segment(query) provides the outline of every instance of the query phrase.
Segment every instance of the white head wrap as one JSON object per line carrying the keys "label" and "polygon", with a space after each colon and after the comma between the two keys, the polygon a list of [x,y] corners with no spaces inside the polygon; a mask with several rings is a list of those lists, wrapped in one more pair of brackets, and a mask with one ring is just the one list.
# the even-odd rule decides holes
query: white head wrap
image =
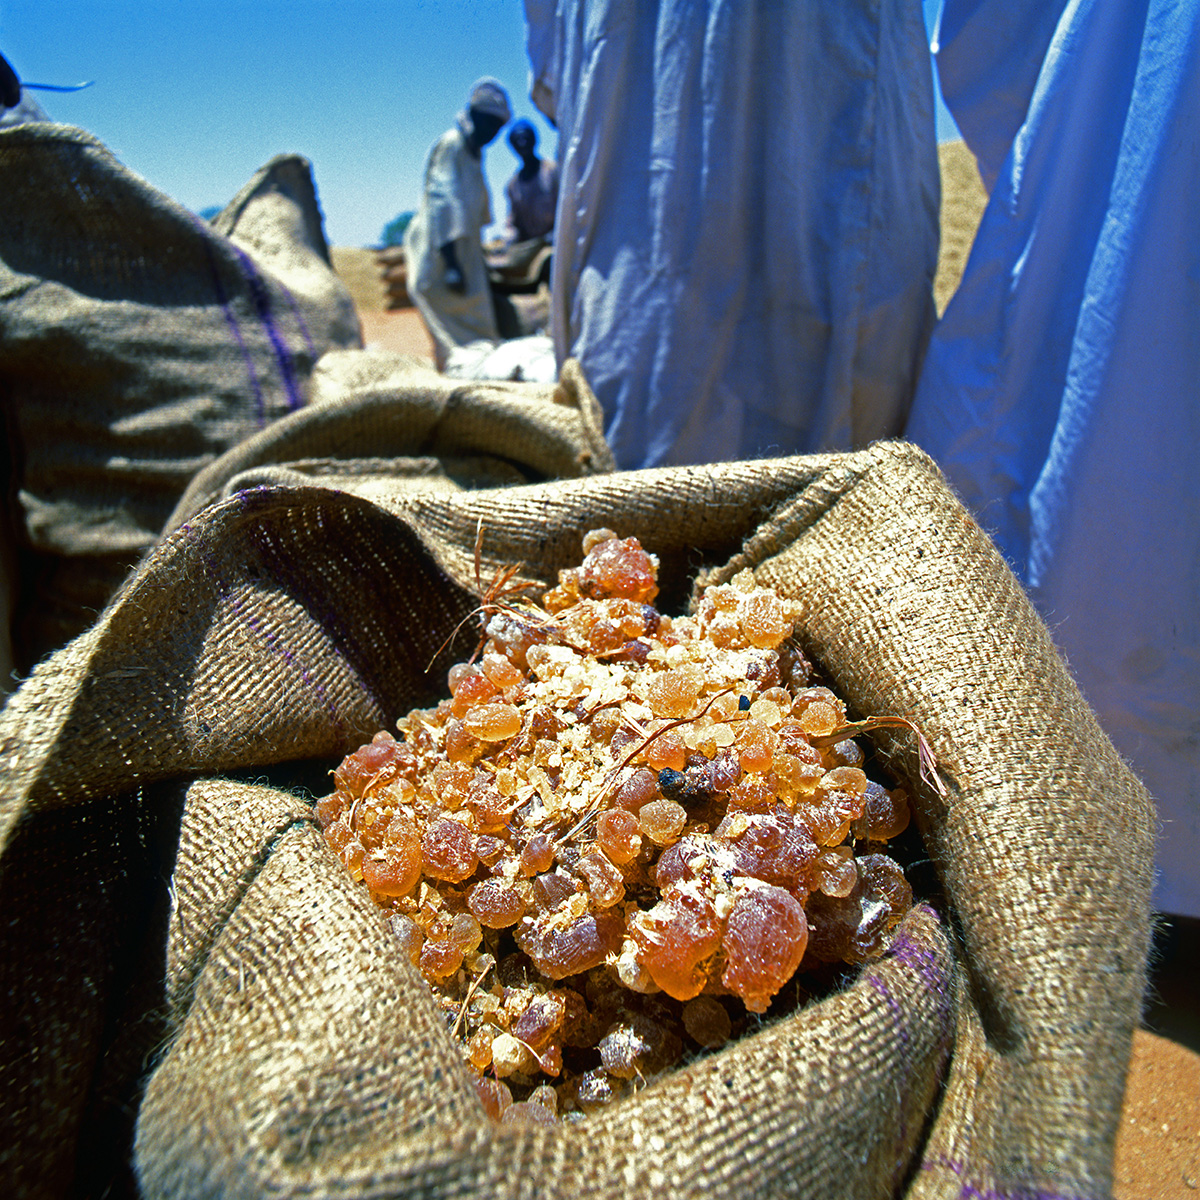
{"label": "white head wrap", "polygon": [[508,96],[503,86],[494,78],[484,76],[473,84],[469,94],[467,108],[494,115],[507,123],[511,116],[511,111]]}

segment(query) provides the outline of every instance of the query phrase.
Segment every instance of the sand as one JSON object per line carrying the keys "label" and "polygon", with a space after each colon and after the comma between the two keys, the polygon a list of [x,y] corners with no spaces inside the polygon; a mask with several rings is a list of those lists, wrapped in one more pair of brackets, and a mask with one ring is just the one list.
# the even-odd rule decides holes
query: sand
{"label": "sand", "polygon": [[[1200,1200],[1200,1038],[1200,1003],[1191,977],[1200,955],[1200,921],[1177,922],[1158,955],[1147,1017],[1148,1028],[1136,1032],[1115,1157],[1114,1200]],[[961,141],[939,146],[942,181],[942,239],[934,290],[938,313],[943,312],[961,279],[986,199],[973,158]],[[362,321],[365,344],[433,360],[432,344],[416,309],[386,311],[384,288],[371,249],[333,248],[334,266],[353,294]]]}
{"label": "sand", "polygon": [[334,269],[352,294],[362,325],[364,345],[419,357],[434,363],[433,343],[415,307],[389,311],[385,308],[386,294],[374,250],[361,248],[333,247],[331,251]]}
{"label": "sand", "polygon": [[974,237],[987,199],[973,156],[961,140],[941,144],[938,149],[942,184],[940,250],[934,285],[935,305],[940,316],[961,280]]}
{"label": "sand", "polygon": [[371,312],[359,310],[363,331],[364,346],[417,356],[433,364],[435,360],[433,344],[424,323],[416,309],[410,308],[404,310]]}
{"label": "sand", "polygon": [[1115,1161],[1114,1200],[1196,1200],[1200,1195],[1200,1056],[1178,1043],[1144,1031],[1137,1031],[1119,1130]]}

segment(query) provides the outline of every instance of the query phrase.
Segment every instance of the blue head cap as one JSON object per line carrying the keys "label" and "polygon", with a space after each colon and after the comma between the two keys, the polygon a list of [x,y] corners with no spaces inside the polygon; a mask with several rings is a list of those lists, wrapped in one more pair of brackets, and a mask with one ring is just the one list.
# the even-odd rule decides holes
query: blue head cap
{"label": "blue head cap", "polygon": [[517,141],[526,137],[532,144],[536,144],[537,138],[536,129],[530,121],[524,118],[520,118],[512,124],[508,136],[509,143],[515,146]]}

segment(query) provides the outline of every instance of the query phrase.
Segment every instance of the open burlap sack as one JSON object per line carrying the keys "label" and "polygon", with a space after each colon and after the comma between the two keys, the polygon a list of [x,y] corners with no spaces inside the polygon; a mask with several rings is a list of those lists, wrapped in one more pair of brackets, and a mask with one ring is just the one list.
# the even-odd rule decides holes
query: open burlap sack
{"label": "open burlap sack", "polygon": [[329,349],[362,345],[352,298],[332,271],[309,163],[296,156],[280,156],[262,168],[211,226],[120,164],[103,145],[80,129],[38,122],[0,131],[0,394],[8,443],[0,462],[7,506],[4,532],[17,557],[12,640],[20,670],[87,627],[129,569],[151,547],[191,477],[225,450],[305,403],[307,379],[318,358]]}
{"label": "open burlap sack", "polygon": [[[317,486],[244,491],[199,513],[167,538],[93,628],[34,672],[0,719],[0,880],[5,986],[0,987],[0,1157],[9,1194],[56,1195],[110,1181],[136,1115],[135,1180],[146,1196],[701,1196],[1097,1198],[1109,1195],[1114,1136],[1144,979],[1152,850],[1151,802],[1103,736],[1015,580],[924,455],[899,443],[857,453],[622,474],[498,490],[366,498]],[[437,691],[458,648],[437,649],[475,602],[472,550],[482,521],[485,581],[498,565],[523,560],[528,576],[547,582],[578,557],[581,534],[601,524],[638,537],[661,558],[662,608],[684,604],[696,578],[723,580],[742,567],[803,603],[800,636],[859,714],[904,714],[918,722],[940,759],[945,799],[917,780],[910,740],[880,738],[890,768],[914,788],[923,832],[947,897],[941,911],[914,909],[885,958],[864,968],[857,982],[580,1124],[550,1129],[490,1125],[416,972],[315,829],[303,786],[319,793],[335,758]]]}

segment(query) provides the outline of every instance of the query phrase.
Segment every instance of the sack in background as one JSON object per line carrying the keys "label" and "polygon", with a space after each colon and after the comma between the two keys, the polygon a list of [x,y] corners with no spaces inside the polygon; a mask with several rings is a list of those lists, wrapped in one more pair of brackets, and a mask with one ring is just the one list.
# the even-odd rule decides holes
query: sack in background
{"label": "sack in background", "polygon": [[[146,1196],[417,1195],[914,1197],[1105,1195],[1148,946],[1153,807],[1097,725],[1014,578],[923,454],[899,443],[850,454],[638,472],[478,492],[357,495],[320,486],[243,489],[180,526],[156,550],[95,626],[36,670],[0,716],[0,958],[10,976],[0,993],[0,1161],[14,1191],[62,1196],[91,1153],[120,1173],[136,1113],[136,1177]],[[413,967],[322,838],[296,785],[321,793],[337,757],[442,691],[446,669],[463,651],[443,642],[476,603],[474,546],[483,527],[482,579],[513,561],[544,584],[577,560],[583,532],[600,525],[638,536],[661,559],[662,610],[679,611],[697,581],[722,581],[743,567],[804,605],[799,637],[858,714],[902,714],[918,722],[939,757],[946,798],[920,783],[910,739],[875,735],[891,771],[913,788],[920,825],[948,900],[943,913],[915,909],[888,952],[851,986],[578,1125],[549,1129],[491,1125]]]}
{"label": "sack in background", "polygon": [[277,157],[260,170],[211,226],[124,167],[94,137],[68,126],[40,123],[0,130],[0,193],[5,197],[0,232],[0,384],[9,452],[5,474],[8,532],[18,558],[12,629],[16,665],[23,673],[42,655],[87,628],[129,570],[153,544],[190,478],[224,451],[305,403],[308,377],[326,350],[362,345],[352,298],[332,271],[309,162],[296,156]]}
{"label": "sack in background", "polygon": [[215,500],[255,486],[323,484],[368,497],[386,498],[408,491],[477,489],[602,473],[614,470],[611,452],[603,436],[603,413],[574,360],[566,362],[559,383],[461,382],[442,375],[421,360],[381,351],[344,351],[326,354],[312,374],[309,407],[283,418],[232,449],[194,478],[165,526],[172,530]]}

